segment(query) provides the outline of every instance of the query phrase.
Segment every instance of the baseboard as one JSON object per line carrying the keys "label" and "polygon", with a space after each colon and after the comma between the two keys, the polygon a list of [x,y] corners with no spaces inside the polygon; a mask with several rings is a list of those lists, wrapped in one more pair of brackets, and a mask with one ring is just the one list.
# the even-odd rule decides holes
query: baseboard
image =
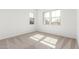
{"label": "baseboard", "polygon": [[73,38],[61,35],[50,33],[48,32],[38,31],[36,32],[41,32],[51,34],[58,36],[59,36],[71,39],[75,39],[77,38]]}
{"label": "baseboard", "polygon": [[1,38],[0,39],[1,40],[10,38],[18,36],[25,34],[31,33],[36,31],[31,31],[29,32],[25,32],[14,34],[5,36]]}
{"label": "baseboard", "polygon": [[79,49],[79,40],[77,38],[77,44]]}

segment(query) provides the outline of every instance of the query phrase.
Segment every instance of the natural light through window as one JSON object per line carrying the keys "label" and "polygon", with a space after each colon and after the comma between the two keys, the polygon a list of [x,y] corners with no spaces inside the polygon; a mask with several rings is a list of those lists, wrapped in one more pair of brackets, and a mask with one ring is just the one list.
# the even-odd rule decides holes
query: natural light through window
{"label": "natural light through window", "polygon": [[29,13],[29,17],[31,18],[35,18],[34,17],[33,13]]}
{"label": "natural light through window", "polygon": [[43,37],[44,39],[44,35],[38,34],[36,34],[30,37],[30,38],[35,40],[38,41],[42,39]]}
{"label": "natural light through window", "polygon": [[44,24],[60,24],[60,22],[61,10],[56,10],[52,11],[44,12]]}
{"label": "natural light through window", "polygon": [[46,37],[45,35],[40,34],[36,34],[30,37],[30,38],[36,41],[40,41],[38,42],[48,46],[52,48],[55,48],[57,43],[58,39],[50,37]]}
{"label": "natural light through window", "polygon": [[57,39],[51,38],[52,37],[47,37],[42,41],[47,42],[51,44],[56,44],[57,43]]}
{"label": "natural light through window", "polygon": [[30,24],[34,24],[34,18],[35,20],[34,15],[34,14],[35,13],[31,12],[29,14],[30,23],[29,21]]}
{"label": "natural light through window", "polygon": [[49,37],[46,37],[44,40],[40,41],[40,42],[53,48],[57,47],[56,46],[56,42],[57,44],[58,39],[53,38]]}
{"label": "natural light through window", "polygon": [[46,12],[44,15],[45,22],[46,24],[50,24],[50,12]]}
{"label": "natural light through window", "polygon": [[55,48],[56,46],[43,41],[40,42],[52,48]]}

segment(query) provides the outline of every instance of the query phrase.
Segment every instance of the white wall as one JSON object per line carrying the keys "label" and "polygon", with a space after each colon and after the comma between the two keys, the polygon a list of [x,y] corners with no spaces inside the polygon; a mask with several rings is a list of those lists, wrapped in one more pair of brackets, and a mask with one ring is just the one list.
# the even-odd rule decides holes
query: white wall
{"label": "white wall", "polygon": [[21,9],[17,10],[16,9],[12,10],[9,10],[11,9],[7,10],[0,10],[0,39],[3,39],[8,37],[12,37],[13,36],[22,34],[35,31],[36,24],[34,25],[30,25],[29,22],[29,12],[33,12],[35,15],[36,18],[36,11],[34,10],[19,10]]}
{"label": "white wall", "polygon": [[38,22],[37,20],[38,28],[37,26],[38,31],[40,31],[49,33],[53,34],[60,35],[72,38],[76,38],[76,10],[72,10],[66,9],[68,10],[62,10],[61,13],[61,25],[60,26],[56,25],[44,25],[43,22],[43,16],[42,16],[44,11],[48,11],[46,10],[38,10]]}
{"label": "white wall", "polygon": [[78,47],[79,45],[79,10],[77,10],[77,37]]}
{"label": "white wall", "polygon": [[[22,34],[31,32],[36,31],[47,32],[48,33],[60,35],[69,37],[74,38],[76,38],[76,10],[62,10],[61,15],[62,16],[61,19],[61,25],[60,26],[54,25],[44,25],[43,22],[43,18],[42,13],[45,11],[49,11],[47,10],[37,10],[39,11],[35,10],[31,10],[27,9],[28,10],[21,10],[19,9],[15,10],[17,9],[12,10],[8,9],[10,10],[0,10],[0,39],[4,39],[5,38],[14,36]],[[30,25],[29,22],[29,12],[33,12],[35,15],[35,19],[36,17],[35,21],[36,21],[34,25]]]}

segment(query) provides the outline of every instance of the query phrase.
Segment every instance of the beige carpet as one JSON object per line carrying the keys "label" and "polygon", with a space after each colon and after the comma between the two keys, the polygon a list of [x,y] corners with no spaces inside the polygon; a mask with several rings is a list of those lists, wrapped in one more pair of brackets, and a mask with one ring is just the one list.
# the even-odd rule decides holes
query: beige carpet
{"label": "beige carpet", "polygon": [[56,35],[46,33],[40,32],[31,32],[33,33],[24,34],[14,37],[1,40],[0,41],[0,49],[77,49],[78,48],[77,45],[76,39],[73,39],[69,38]]}

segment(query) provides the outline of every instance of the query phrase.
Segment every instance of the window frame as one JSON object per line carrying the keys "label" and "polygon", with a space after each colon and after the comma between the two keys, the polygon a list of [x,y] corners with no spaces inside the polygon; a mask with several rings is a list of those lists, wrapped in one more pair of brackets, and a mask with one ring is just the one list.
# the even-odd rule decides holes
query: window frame
{"label": "window frame", "polygon": [[[55,10],[49,10],[44,12],[43,13],[43,24],[46,25],[60,25],[61,23],[61,11],[60,9],[60,14],[58,22],[55,23],[57,24],[51,24],[52,22],[52,11],[57,11]],[[47,12],[51,13],[49,15],[50,23],[48,24],[45,23],[45,19],[44,14],[47,13]]]}
{"label": "window frame", "polygon": [[[33,12],[29,12],[29,24],[32,25],[36,24],[35,23],[35,17]],[[32,13],[32,16],[30,16],[31,15]]]}

